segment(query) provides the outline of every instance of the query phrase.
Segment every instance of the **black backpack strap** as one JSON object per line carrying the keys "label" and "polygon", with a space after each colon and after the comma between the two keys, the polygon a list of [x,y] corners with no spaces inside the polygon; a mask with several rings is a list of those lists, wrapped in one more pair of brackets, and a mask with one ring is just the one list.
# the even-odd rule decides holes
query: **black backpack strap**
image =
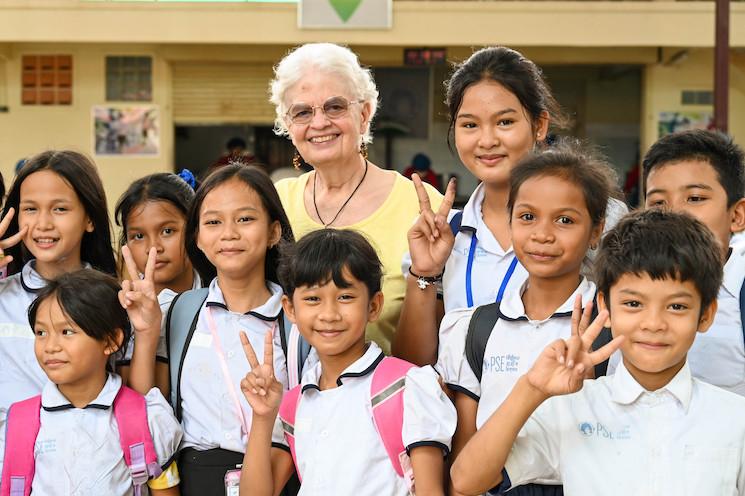
{"label": "black backpack strap", "polygon": [[450,227],[452,232],[455,237],[460,230],[461,223],[462,221],[463,211],[459,209],[453,216],[449,222]]}
{"label": "black backpack strap", "polygon": [[208,295],[209,288],[201,288],[187,291],[176,296],[172,302],[168,311],[166,321],[166,340],[168,352],[169,362],[170,401],[177,419],[181,421],[181,394],[180,387],[183,364],[191,339],[195,330],[201,308]]}
{"label": "black backpack strap", "polygon": [[[592,347],[593,352],[609,343],[612,339],[612,334],[610,329],[604,326],[593,342]],[[609,362],[609,358],[594,367],[595,371],[595,379],[606,375]],[[590,322],[594,321],[598,315],[597,297],[594,297],[593,301],[593,305]]]}
{"label": "black backpack strap", "polygon": [[499,301],[489,304],[477,307],[474,311],[470,320],[467,333],[465,347],[465,355],[470,367],[479,381],[481,381],[483,368],[483,363],[486,347],[491,333],[499,317]]}

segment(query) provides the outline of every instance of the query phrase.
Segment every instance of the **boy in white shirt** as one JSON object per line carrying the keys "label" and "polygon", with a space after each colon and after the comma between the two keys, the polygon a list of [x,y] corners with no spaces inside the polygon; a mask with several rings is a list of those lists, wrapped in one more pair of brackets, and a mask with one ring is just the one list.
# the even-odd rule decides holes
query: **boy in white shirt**
{"label": "boy in white shirt", "polygon": [[[588,326],[590,313],[586,308],[580,319],[579,304],[575,307],[571,339],[554,341],[520,380],[505,401],[463,450],[450,471],[455,489],[466,494],[478,494],[501,483],[501,490],[535,481],[561,481],[568,495],[650,494],[745,495],[745,399],[692,378],[686,357],[696,335],[709,329],[716,312],[716,296],[722,277],[721,259],[710,231],[689,216],[655,210],[628,215],[603,239],[596,266],[600,315]],[[614,374],[594,381],[584,381],[586,370],[608,357],[618,347],[624,359]],[[604,323],[610,326],[615,338],[609,344],[593,353],[590,346]]]}

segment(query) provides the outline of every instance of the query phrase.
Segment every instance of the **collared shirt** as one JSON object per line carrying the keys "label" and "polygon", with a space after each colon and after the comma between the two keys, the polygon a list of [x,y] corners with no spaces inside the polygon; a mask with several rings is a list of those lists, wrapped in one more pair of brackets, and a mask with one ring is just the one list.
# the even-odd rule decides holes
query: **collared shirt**
{"label": "collared shirt", "polygon": [[[34,448],[35,472],[31,493],[43,495],[97,496],[101,495],[128,496],[134,494],[131,476],[123,456],[118,428],[112,406],[121,385],[121,378],[114,374],[109,374],[107,381],[96,399],[84,408],[75,408],[53,383],[49,382],[44,386],[42,393],[42,409],[40,413],[40,428]],[[170,406],[157,389],[153,387],[146,396],[147,419],[158,461],[161,466],[168,465],[177,451],[181,436],[181,430]],[[0,420],[0,434],[5,435],[5,415]],[[4,447],[4,438],[0,444]]]}
{"label": "collared shirt", "polygon": [[688,354],[688,358],[693,376],[741,395],[745,396],[745,345],[743,335],[743,325],[739,302],[740,293],[745,277],[745,244],[741,243],[733,247],[730,255],[724,267],[724,278],[717,297],[718,308],[714,321],[709,329],[704,333],[698,333]]}
{"label": "collared shirt", "polygon": [[[474,191],[463,209],[460,230],[456,235],[454,245],[446,264],[443,276],[443,300],[446,312],[454,309],[467,307],[466,286],[467,265],[473,235],[477,236],[478,242],[474,250],[471,274],[471,284],[474,307],[495,302],[501,284],[515,255],[512,245],[504,250],[483,220],[482,208],[485,192],[485,185],[481,182]],[[526,270],[518,263],[506,288],[506,293],[518,287],[527,277]],[[457,211],[451,211],[449,221]]]}
{"label": "collared shirt", "polygon": [[[297,410],[294,431],[298,470],[302,478],[300,496],[317,495],[395,496],[408,494],[408,489],[403,478],[396,473],[373,423],[370,391],[373,372],[384,356],[380,348],[374,343],[370,343],[364,355],[344,370],[337,380],[338,387],[321,391],[318,385],[322,370],[320,362],[306,372],[301,382],[302,394]],[[456,413],[452,404],[440,387],[435,371],[430,366],[421,368],[414,367],[407,373],[403,395],[404,409],[402,434],[404,445],[409,449],[424,445],[439,446],[447,454],[456,423]],[[287,447],[280,421],[277,417],[273,434],[273,445]]]}
{"label": "collared shirt", "polygon": [[[156,360],[164,363],[168,363],[168,355],[166,337],[166,330],[167,316],[171,303],[179,294],[168,288],[164,288],[157,296],[162,315],[161,330],[156,352]],[[124,349],[119,352],[119,356],[116,361],[116,366],[126,366],[130,365],[134,350],[135,340],[136,334],[133,328],[129,340]],[[195,270],[193,276],[193,283],[192,290],[198,289],[202,287],[201,278]]]}
{"label": "collared shirt", "polygon": [[[266,302],[244,314],[229,311],[216,277],[210,285],[207,298],[200,311],[196,327],[184,361],[181,380],[182,416],[184,435],[183,447],[192,447],[199,450],[218,448],[244,453],[248,434],[243,426],[233,397],[238,399],[246,423],[250,426],[252,411],[240,389],[240,382],[250,370],[240,340],[240,330],[245,332],[258,358],[263,357],[265,333],[272,328],[274,333],[274,366],[276,378],[287,388],[287,368],[280,340],[279,326],[276,319],[280,318],[282,291],[278,284],[267,282],[271,295]],[[207,322],[207,310],[212,313],[222,350],[222,359]],[[221,364],[224,358],[232,383],[227,384]],[[233,387],[233,395],[229,389]]]}
{"label": "collared shirt", "polygon": [[568,339],[571,335],[571,317],[576,295],[581,295],[584,306],[593,301],[596,291],[595,284],[584,278],[570,297],[549,317],[539,321],[530,319],[527,315],[521,298],[527,286],[527,282],[517,291],[506,294],[499,307],[499,316],[489,337],[484,354],[481,382],[476,376],[465,357],[465,343],[472,312],[454,312],[443,319],[443,334],[447,339],[441,340],[437,367],[449,388],[462,392],[479,402],[476,421],[479,429],[504,400],[520,377],[528,371],[545,347],[557,339]]}
{"label": "collared shirt", "polygon": [[687,364],[666,386],[656,391],[646,391],[621,363],[615,374],[584,383],[583,389],[574,394],[550,398],[535,411],[519,434],[505,465],[505,486],[537,482],[564,483],[565,493],[575,496],[620,495],[650,496],[667,495],[726,496],[745,495],[745,398],[694,379]]}
{"label": "collared shirt", "polygon": [[[29,324],[27,311],[38,291],[46,285],[46,281],[35,269],[35,262],[32,260],[24,265],[20,272],[0,281],[0,416],[4,416],[11,404],[39,394],[48,380],[37,361],[34,351],[34,333]],[[2,464],[2,456],[0,456],[0,467]]]}

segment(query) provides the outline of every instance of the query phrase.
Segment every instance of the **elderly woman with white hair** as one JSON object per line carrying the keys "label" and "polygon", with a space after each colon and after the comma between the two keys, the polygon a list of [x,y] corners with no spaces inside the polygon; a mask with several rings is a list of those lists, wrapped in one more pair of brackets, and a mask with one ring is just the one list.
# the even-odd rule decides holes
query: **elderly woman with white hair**
{"label": "elderly woman with white hair", "polygon": [[[368,325],[367,337],[375,342],[388,354],[403,300],[406,286],[401,267],[403,256],[408,251],[407,232],[419,213],[419,202],[414,184],[397,172],[381,169],[367,158],[367,144],[372,141],[370,126],[378,105],[378,93],[370,71],[361,66],[356,55],[348,48],[328,43],[314,43],[300,46],[288,54],[275,68],[275,77],[271,84],[271,101],[276,107],[275,131],[290,138],[296,148],[294,163],[299,168],[300,157],[314,169],[300,177],[281,180],[276,186],[297,238],[309,232],[326,227],[354,229],[362,233],[376,248],[384,267],[383,291],[385,302],[383,312],[377,322]],[[436,209],[443,198],[434,188],[425,185],[431,206]]]}

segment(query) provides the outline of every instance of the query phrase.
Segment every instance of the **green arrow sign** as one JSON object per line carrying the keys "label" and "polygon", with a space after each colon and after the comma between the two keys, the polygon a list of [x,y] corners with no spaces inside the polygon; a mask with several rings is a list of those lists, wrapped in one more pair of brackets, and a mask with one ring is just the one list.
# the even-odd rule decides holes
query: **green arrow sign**
{"label": "green arrow sign", "polygon": [[347,22],[357,9],[363,0],[329,0],[330,3],[343,22]]}

